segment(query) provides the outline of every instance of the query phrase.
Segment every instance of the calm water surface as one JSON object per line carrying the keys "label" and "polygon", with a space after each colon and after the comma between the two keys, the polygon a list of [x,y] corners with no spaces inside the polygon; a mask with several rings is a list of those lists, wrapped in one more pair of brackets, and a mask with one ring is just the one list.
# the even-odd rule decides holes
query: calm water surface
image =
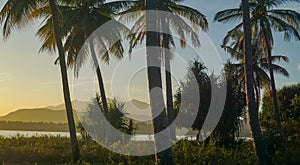
{"label": "calm water surface", "polygon": [[[69,137],[69,133],[67,132],[53,132],[35,131],[25,131],[7,130],[0,130],[0,136],[5,137],[21,136],[27,137],[38,136],[54,136]],[[141,141],[151,141],[155,138],[154,137],[153,135],[136,135],[132,137],[132,140]],[[180,139],[184,139],[193,140],[197,139],[193,136],[179,136],[176,138]],[[80,136],[80,134],[76,134],[79,136]]]}

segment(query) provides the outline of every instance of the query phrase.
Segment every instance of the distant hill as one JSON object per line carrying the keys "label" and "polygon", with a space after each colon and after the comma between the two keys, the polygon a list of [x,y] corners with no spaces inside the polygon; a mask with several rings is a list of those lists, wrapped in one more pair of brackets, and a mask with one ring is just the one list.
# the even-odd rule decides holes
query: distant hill
{"label": "distant hill", "polygon": [[147,103],[137,100],[134,99],[128,102],[125,102],[124,109],[128,116],[129,117],[134,119],[143,121],[148,120],[151,118],[151,114],[150,105]]}
{"label": "distant hill", "polygon": [[[67,123],[66,116],[65,105],[63,104],[58,104],[60,105],[52,106],[48,106],[43,108],[25,109],[20,109],[3,116],[0,116],[0,121],[11,121],[32,122],[42,122],[63,123]],[[146,110],[149,106],[147,103],[136,100],[131,100],[133,101],[125,102],[124,109],[124,111],[130,116],[128,117],[133,117],[138,119],[141,118],[145,119],[149,118],[150,114],[150,110]],[[78,101],[76,100],[72,102],[74,108],[76,108],[77,112],[81,112],[86,111],[88,106],[88,102]],[[77,123],[78,119],[77,114],[75,111],[75,120]]]}
{"label": "distant hill", "polygon": [[[37,108],[35,109],[22,109],[12,112],[7,115],[0,117],[0,121],[13,121],[32,122],[45,122],[62,123],[66,123],[66,114],[65,110],[53,110],[45,108]],[[75,113],[75,120],[78,121],[78,119]]]}
{"label": "distant hill", "polygon": [[[74,108],[78,109],[78,111],[82,111],[87,108],[88,104],[88,102],[81,101],[75,100],[71,102],[73,103],[72,104]],[[64,103],[54,106],[49,106],[45,107],[46,109],[57,110],[65,110],[65,104]]]}
{"label": "distant hill", "polygon": [[[0,116],[0,123],[3,123],[0,127],[1,130],[29,130],[58,131],[62,131],[66,130],[67,117],[66,116],[65,105],[63,104],[52,106],[48,106],[43,108],[25,109],[20,109],[3,116]],[[145,120],[149,119],[150,114],[149,104],[138,100],[131,100],[133,101],[124,102],[124,110],[126,114],[131,118]],[[138,129],[135,133],[146,133],[150,134],[152,130],[151,122],[147,121],[148,122],[135,122]],[[81,113],[88,110],[87,109],[89,102],[78,101],[76,100],[72,102],[74,108],[79,110],[77,112]],[[74,112],[74,117],[76,124],[79,120],[76,112]],[[112,101],[111,99],[108,99],[108,103]],[[60,124],[65,123],[62,125]]]}

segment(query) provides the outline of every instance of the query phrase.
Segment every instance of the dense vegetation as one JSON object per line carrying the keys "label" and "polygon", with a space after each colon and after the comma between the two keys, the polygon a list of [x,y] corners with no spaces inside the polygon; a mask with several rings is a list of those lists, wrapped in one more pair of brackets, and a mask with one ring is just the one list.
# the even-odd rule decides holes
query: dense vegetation
{"label": "dense vegetation", "polygon": [[[209,136],[214,139],[218,138],[220,143],[227,144],[234,141],[235,136],[239,133],[242,124],[246,117],[245,114],[245,107],[246,105],[245,94],[243,90],[243,85],[238,80],[238,73],[234,69],[231,64],[226,64],[223,75],[217,76],[213,74],[209,76],[207,72],[207,68],[203,63],[198,60],[195,60],[191,62],[188,70],[188,74],[186,76],[186,81],[182,82],[180,87],[175,96],[175,108],[176,112],[179,111],[179,106],[184,105],[180,110],[186,115],[196,115],[195,121],[191,128],[198,131],[197,139],[202,141],[202,137],[208,137],[206,132],[212,132]],[[209,108],[213,107],[217,110],[217,106],[211,104],[225,105],[221,115],[215,128],[213,131],[209,130],[205,130],[204,126],[203,126],[208,114]],[[190,95],[191,91],[193,91],[198,89],[201,100],[198,102],[193,102],[194,95]],[[217,102],[211,102],[213,96],[215,100],[222,100],[222,97],[227,97],[223,104],[221,101]],[[222,90],[226,90],[226,96],[222,94]],[[198,108],[197,112],[192,111],[193,108]],[[197,85],[192,85],[194,80]],[[200,105],[193,105],[197,103]]]}
{"label": "dense vegetation", "polygon": [[[286,136],[290,139],[295,139],[299,138],[300,134],[300,84],[296,84],[289,86],[285,86],[276,93],[278,93],[279,113],[280,111],[281,120],[285,133]],[[270,93],[266,92],[264,97],[263,100],[262,111],[260,114],[260,118],[262,125],[262,127],[266,129],[267,131],[271,131],[275,133],[277,132],[276,127],[275,121],[272,117],[273,113],[272,101],[270,97]]]}
{"label": "dense vegetation", "polygon": [[[9,138],[0,138],[0,162],[7,164],[72,164],[72,155],[71,148],[69,144],[69,138],[61,137],[52,137],[48,136],[38,137],[32,137],[28,138],[20,136]],[[216,141],[212,141],[208,143],[200,143],[196,141],[191,141],[181,140],[173,148],[176,164],[246,164],[255,164],[256,159],[255,154],[250,142],[238,142],[227,147],[216,145]],[[79,143],[81,150],[82,158],[80,164],[122,164],[126,165],[141,164],[153,164],[153,156],[135,157],[117,154],[109,151],[94,141],[86,139],[84,140],[80,139]],[[298,155],[300,154],[300,142],[289,143],[285,153],[278,152],[273,156],[278,160],[278,164],[297,164],[300,160]]]}
{"label": "dense vegetation", "polygon": [[10,121],[0,121],[0,130],[13,130],[36,131],[42,131],[61,132],[66,132],[68,131],[68,127],[66,123],[57,123],[39,122],[28,122]]}

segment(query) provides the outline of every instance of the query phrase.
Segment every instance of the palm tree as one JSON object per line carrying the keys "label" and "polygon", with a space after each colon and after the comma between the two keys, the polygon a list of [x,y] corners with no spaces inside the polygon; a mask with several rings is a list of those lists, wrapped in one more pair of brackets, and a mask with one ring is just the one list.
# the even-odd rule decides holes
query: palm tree
{"label": "palm tree", "polygon": [[[86,61],[87,57],[85,57],[89,55],[88,50],[80,52],[81,48],[87,48],[83,46],[87,39],[89,39],[87,42],[90,50],[94,66],[98,77],[99,87],[102,99],[101,100],[103,108],[107,113],[107,104],[103,82],[101,73],[94,45],[98,46],[100,50],[101,59],[108,63],[109,63],[109,53],[113,54],[118,58],[122,58],[124,50],[119,37],[121,33],[125,33],[129,30],[124,26],[116,21],[114,21],[112,17],[116,15],[117,11],[128,7],[132,2],[128,1],[121,1],[106,3],[103,1],[96,0],[88,1],[83,2],[79,0],[75,0],[73,4],[68,6],[59,6],[63,8],[62,15],[63,20],[62,23],[64,28],[66,41],[64,45],[65,50],[68,54],[67,64],[70,68],[74,68],[74,73],[77,78],[81,67]],[[48,22],[39,30],[38,36],[39,35],[46,41],[42,48],[51,49],[53,46],[53,42],[49,40],[53,34],[50,28],[47,28],[52,25],[49,23],[52,18],[50,17],[44,22]],[[93,36],[89,37],[96,29],[110,21],[114,22],[117,26],[115,27],[108,33],[113,34],[109,37],[105,36]],[[108,46],[104,45],[108,42]],[[116,41],[115,44],[111,42]]]}
{"label": "palm tree", "polygon": [[[151,46],[155,46],[164,47],[166,51],[155,50],[153,54],[157,54],[156,57],[152,55],[155,61],[149,62],[149,52],[147,55],[148,66],[153,64],[159,70],[153,71],[149,74],[150,68],[148,67],[149,92],[152,88],[150,84],[154,76],[151,79],[151,74],[155,72],[157,73],[157,77],[161,75],[160,70],[160,64],[162,60],[161,58],[163,54],[165,58],[166,79],[166,83],[167,89],[166,88],[167,98],[167,117],[166,119],[168,124],[172,123],[174,119],[174,115],[172,95],[170,64],[171,55],[169,50],[168,50],[171,46],[175,46],[172,36],[166,33],[171,32],[169,27],[173,27],[180,37],[180,42],[182,47],[185,47],[186,43],[185,34],[190,34],[194,45],[200,46],[198,34],[195,32],[197,28],[201,27],[204,31],[208,28],[208,24],[205,16],[196,10],[193,9],[186,6],[176,4],[177,1],[167,0],[163,0],[156,3],[158,4],[150,4],[155,2],[151,2],[147,1],[140,0],[136,1],[135,5],[128,10],[121,13],[121,15],[126,13],[139,11],[144,10],[160,10],[168,12],[171,15],[165,19],[156,20],[157,22],[153,19],[154,22],[150,22],[152,24],[152,27],[162,28],[165,33],[163,34],[158,34],[153,38],[155,34],[152,34],[152,32],[147,32],[149,20],[150,16],[147,17],[147,13],[139,18],[141,12],[137,12],[138,14],[132,16],[131,20],[136,20],[132,30],[134,34],[134,39],[130,43],[130,53],[134,47],[146,37],[146,43],[147,47]],[[180,16],[187,18],[189,20],[198,26],[194,29],[187,24]],[[170,134],[172,139],[175,139],[175,127],[170,129]],[[157,85],[152,87],[161,87],[161,77],[154,80],[157,81]],[[127,16],[125,20],[130,20]],[[151,102],[153,102],[151,96],[150,97]],[[163,101],[159,104],[163,105]],[[155,126],[155,120],[154,123],[154,128]],[[152,37],[149,34],[153,35]],[[153,25],[155,21],[155,25]],[[156,44],[153,42],[157,42]]]}
{"label": "palm tree", "polygon": [[148,83],[148,87],[150,99],[151,110],[152,114],[160,114],[155,118],[153,119],[153,123],[155,146],[155,150],[160,153],[155,154],[156,162],[159,160],[160,164],[174,164],[172,152],[170,148],[164,151],[159,152],[160,147],[166,144],[172,144],[170,137],[165,134],[158,136],[158,133],[162,131],[166,128],[168,124],[166,116],[167,115],[165,109],[163,98],[162,90],[162,84],[160,64],[161,62],[159,55],[159,36],[158,32],[150,31],[151,26],[157,28],[158,24],[157,16],[149,10],[157,10],[157,1],[153,0],[146,0],[145,2],[146,14],[145,12],[146,28],[146,50]]}
{"label": "palm tree", "polygon": [[[171,33],[171,29],[172,25],[171,26],[169,18],[168,17],[163,20],[160,20],[161,24],[164,34],[162,34],[162,47],[164,48],[163,53],[165,68],[166,88],[167,110],[169,125],[174,121],[175,115],[173,105],[172,79],[171,74],[171,68],[170,64],[171,58],[171,51],[169,50],[171,46],[175,46]],[[177,1],[167,0],[160,1],[158,9],[162,11],[173,13],[176,15],[182,16],[197,26],[190,34],[193,42],[194,46],[199,47],[200,45],[199,36],[195,32],[200,28],[205,31],[208,29],[208,23],[204,15],[198,11],[187,6],[182,5],[175,3]],[[185,34],[178,32],[181,37],[181,47],[185,47]],[[171,129],[171,138],[176,141],[175,127]],[[177,26],[179,25],[174,25]]]}
{"label": "palm tree", "polygon": [[[260,97],[260,89],[264,88],[268,90],[270,90],[270,79],[266,71],[269,71],[268,63],[266,58],[265,57],[261,57],[261,51],[258,47],[257,43],[256,41],[252,47],[252,62],[253,66],[254,84],[254,89],[255,91],[257,108],[259,108],[261,98]],[[244,75],[244,71],[243,73],[244,67],[243,68],[244,64],[243,58],[244,60],[244,55],[242,51],[242,48],[235,51],[233,47],[227,46],[222,45],[225,51],[231,54],[231,57],[238,61],[238,63],[230,65],[240,72],[238,76],[241,82],[242,80],[243,82]],[[290,77],[288,71],[284,68],[278,65],[274,64],[275,62],[280,61],[288,62],[288,57],[287,57],[283,55],[273,55],[271,61],[272,59],[272,67],[275,72],[282,75],[286,77]],[[232,38],[234,43],[236,44],[238,38]]]}
{"label": "palm tree", "polygon": [[[172,88],[171,70],[170,63],[172,56],[170,49],[175,46],[173,38],[171,34],[172,33],[171,28],[179,35],[180,39],[180,46],[184,48],[186,45],[186,35],[190,35],[191,41],[192,39],[193,46],[198,47],[200,46],[199,35],[198,37],[197,31],[200,29],[204,31],[208,30],[208,23],[206,19],[205,15],[194,9],[187,6],[178,4],[176,0],[162,0],[158,2],[158,10],[162,11],[167,12],[166,17],[159,20],[160,24],[161,24],[160,28],[163,30],[164,34],[159,34],[161,39],[160,41],[160,47],[165,48],[165,49],[161,51],[161,57],[164,57],[166,85],[167,113],[169,125],[173,122],[175,116],[173,107]],[[133,26],[132,30],[135,35],[133,40],[131,40],[130,53],[134,47],[145,38],[145,32],[144,15],[137,20],[139,21],[135,21],[135,25]],[[137,11],[144,10],[144,0],[138,0],[135,4],[131,9],[124,12],[121,14]],[[175,134],[175,127],[170,129],[171,138],[174,140],[176,139]],[[192,27],[185,22],[182,17],[190,21],[193,25],[197,25]],[[135,15],[134,19],[137,19]]]}
{"label": "palm tree", "polygon": [[[113,16],[121,9],[126,9],[133,2],[129,1],[121,1],[106,3],[103,1],[96,0],[88,1],[84,1],[76,0],[72,5],[66,6],[60,6],[62,9],[62,23],[64,28],[66,40],[64,47],[66,52],[68,52],[68,65],[70,68],[74,68],[75,77],[78,77],[81,67],[86,61],[88,54],[89,56],[88,50],[80,51],[82,49],[80,48],[87,49],[83,44],[87,41],[98,80],[99,90],[100,88],[101,103],[104,113],[107,117],[108,113],[108,106],[103,79],[96,53],[95,44],[100,50],[101,59],[108,63],[109,61],[109,53],[113,54],[118,58],[122,58],[124,50],[120,38],[122,32],[125,33],[129,30],[124,26],[116,21],[113,20]],[[51,40],[53,33],[49,27],[51,24],[52,17],[49,17],[44,26],[40,29],[38,34],[45,40],[44,48],[51,49],[55,43],[51,42]],[[108,35],[104,36],[98,36],[96,35],[89,37],[98,28],[108,22],[113,22],[114,25]],[[110,138],[110,132],[109,127],[106,126],[106,136]],[[37,12],[41,14],[41,11]],[[107,42],[108,46],[105,46]]]}
{"label": "palm tree", "polygon": [[248,0],[242,0],[243,25],[244,33],[244,62],[245,60],[244,69],[245,75],[246,93],[246,97],[248,110],[248,114],[250,129],[252,136],[254,140],[254,143],[253,143],[256,153],[259,164],[268,164],[268,156],[266,148],[263,139],[261,129],[259,124],[257,106],[256,108],[255,99],[253,85],[254,84],[253,73],[252,61],[251,54],[251,33],[250,24],[251,22],[250,17]]}
{"label": "palm tree", "polygon": [[50,9],[50,12],[53,18],[52,20],[52,29],[55,36],[54,40],[55,40],[59,55],[60,63],[61,75],[63,88],[64,98],[66,109],[69,129],[73,155],[73,161],[76,162],[80,159],[80,155],[79,148],[76,135],[76,131],[73,113],[68,82],[68,78],[64,51],[61,38],[62,38],[61,32],[61,28],[59,25],[59,17],[56,6],[56,2],[53,0],[44,1],[40,0],[26,0],[21,2],[16,0],[8,0],[3,8],[0,13],[0,21],[2,24],[4,20],[3,33],[4,37],[8,37],[14,28],[21,28],[28,23],[32,18],[31,18],[33,10],[41,8],[46,8]]}
{"label": "palm tree", "polygon": [[[284,33],[284,40],[290,40],[291,37],[295,37],[296,39],[300,39],[299,29],[298,25],[300,24],[300,14],[292,10],[276,9],[277,6],[291,2],[299,2],[299,0],[253,0],[250,5],[251,11],[251,28],[254,32],[252,34],[254,38],[260,42],[264,49],[266,58],[268,62],[269,72],[271,83],[271,88],[274,107],[274,114],[276,121],[278,130],[284,142],[285,138],[284,132],[281,125],[276,93],[276,90],[274,74],[274,69],[272,66],[272,48],[274,44],[273,36],[272,32],[272,28],[279,32]],[[240,7],[235,9],[230,9],[218,12],[214,18],[220,22],[227,22],[239,19],[242,15]],[[224,40],[224,43],[228,42],[230,37],[239,30],[240,30],[243,24],[238,24],[235,28],[228,32],[228,33]],[[240,42],[242,39],[241,35]]]}
{"label": "palm tree", "polygon": [[[121,33],[125,33],[129,31],[126,27],[114,20],[113,18],[119,10],[128,8],[132,2],[130,1],[121,1],[106,3],[104,1],[94,0],[93,1],[83,2],[79,1],[66,13],[65,17],[70,18],[69,16],[74,19],[69,19],[70,34],[68,35],[66,40],[65,47],[66,51],[68,51],[68,63],[69,67],[74,67],[74,73],[78,77],[79,71],[85,60],[88,55],[87,51],[82,51],[80,54],[80,50],[83,46],[85,41],[88,39],[89,48],[96,72],[100,92],[101,100],[101,104],[103,109],[106,116],[108,115],[108,105],[105,90],[104,83],[101,71],[98,61],[94,45],[98,46],[102,54],[100,54],[102,60],[109,64],[109,53],[113,54],[119,59],[123,57],[124,50],[120,39]],[[108,22],[113,22],[117,26],[113,26],[110,32],[109,31],[110,35],[104,36],[93,36],[89,37],[96,29]],[[110,138],[110,130],[106,129],[106,135]],[[72,17],[73,14],[76,17]],[[108,46],[105,44],[108,43]]]}
{"label": "palm tree", "polygon": [[[168,125],[167,114],[166,114],[162,90],[161,68],[160,67],[161,63],[160,52],[158,48],[160,46],[159,33],[155,31],[150,31],[151,26],[152,27],[158,28],[158,20],[156,15],[151,11],[157,10],[157,0],[137,0],[131,8],[123,12],[119,13],[120,17],[120,20],[132,21],[136,22],[132,29],[134,33],[130,42],[130,48],[129,53],[131,54],[132,50],[137,44],[138,42],[143,40],[146,35],[146,57],[147,65],[148,87],[150,102],[151,111],[152,115],[159,114],[157,117],[152,119],[154,137],[154,141],[155,159],[156,164],[174,164],[173,157],[171,149],[160,152],[160,148],[166,144],[171,146],[172,142],[170,138],[171,137],[164,134],[158,137],[158,133],[166,129]],[[141,15],[141,11],[143,11],[146,10],[142,16]],[[125,14],[135,12],[134,14],[127,15]]]}
{"label": "palm tree", "polygon": [[56,7],[56,2],[53,0],[49,0],[49,3],[53,19],[53,25],[55,36],[57,48],[58,49],[60,65],[62,82],[63,86],[65,104],[66,108],[68,121],[70,133],[73,154],[73,158],[74,162],[78,161],[80,157],[80,153],[78,144],[76,136],[76,130],[73,113],[72,105],[70,97],[70,94],[68,82],[68,78],[66,62],[65,58],[65,54],[62,42],[61,37],[60,29],[58,20],[59,18]]}

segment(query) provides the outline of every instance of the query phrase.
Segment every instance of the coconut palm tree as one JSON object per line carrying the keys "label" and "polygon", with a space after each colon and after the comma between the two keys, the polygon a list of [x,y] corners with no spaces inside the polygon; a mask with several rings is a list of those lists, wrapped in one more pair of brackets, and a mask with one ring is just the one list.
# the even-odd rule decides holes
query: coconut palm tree
{"label": "coconut palm tree", "polygon": [[59,24],[59,16],[56,7],[56,2],[53,0],[49,0],[49,3],[53,19],[53,26],[55,35],[57,50],[58,48],[60,66],[61,70],[62,83],[63,85],[64,97],[67,114],[71,140],[72,145],[73,157],[74,162],[76,162],[79,160],[80,156],[79,148],[76,136],[76,130],[73,113],[72,105],[71,101],[69,88],[68,81],[67,67],[66,65],[65,54],[62,42]]}
{"label": "coconut palm tree", "polygon": [[[156,153],[155,155],[156,163],[165,164],[174,164],[172,152],[170,148],[164,151],[159,152],[161,147],[166,145],[171,145],[172,143],[170,136],[166,134],[162,134],[162,137],[157,134],[167,128],[168,124],[167,114],[165,108],[163,96],[162,91],[161,66],[161,57],[159,47],[161,42],[160,41],[158,29],[153,31],[150,27],[159,28],[159,21],[157,15],[152,11],[158,10],[158,6],[157,1],[153,0],[138,0],[132,8],[120,14],[122,15],[131,12],[137,12],[129,19],[135,21],[132,31],[134,32],[134,40],[131,40],[130,45],[130,53],[135,46],[146,37],[146,56],[147,64],[148,86],[150,101],[151,110],[152,114],[160,114],[152,120],[153,124],[155,145],[155,149]],[[140,17],[141,11],[145,11],[144,14]],[[128,16],[126,19],[128,20]]]}
{"label": "coconut palm tree", "polygon": [[[108,106],[104,84],[100,66],[99,65],[96,53],[95,46],[99,47],[100,52],[99,56],[107,63],[109,63],[109,54],[113,54],[115,56],[119,59],[123,57],[124,50],[121,42],[121,38],[122,34],[130,31],[123,25],[114,20],[113,18],[119,10],[123,10],[129,7],[132,2],[128,1],[121,1],[106,3],[103,1],[95,0],[83,2],[79,1],[74,5],[73,9],[66,13],[66,18],[71,18],[67,16],[76,15],[69,21],[71,29],[70,33],[67,37],[65,45],[66,51],[68,51],[68,64],[71,68],[74,64],[74,72],[77,77],[79,72],[79,71],[85,60],[88,55],[87,51],[83,51],[79,52],[82,47],[84,47],[84,42],[88,40],[89,49],[97,76],[101,99],[101,103],[103,110],[105,116],[108,116]],[[105,32],[110,34],[106,36],[93,36],[89,37],[92,33],[107,22],[114,22],[114,26],[111,27],[110,31]],[[110,131],[108,126],[106,126],[105,133],[107,138],[111,137]]]}
{"label": "coconut palm tree", "polygon": [[245,78],[246,92],[246,96],[248,111],[248,115],[251,134],[254,140],[254,143],[253,143],[256,153],[259,164],[267,164],[268,162],[268,156],[266,148],[263,139],[261,129],[259,124],[257,106],[256,108],[255,99],[253,86],[254,82],[253,75],[253,70],[251,54],[251,35],[250,22],[251,24],[250,16],[248,0],[242,0],[243,25],[244,35],[244,62],[245,60],[244,66]]}
{"label": "coconut palm tree", "polygon": [[[59,6],[62,8],[61,12],[63,21],[61,21],[64,28],[66,41],[64,45],[65,50],[68,54],[67,64],[70,68],[74,68],[74,73],[76,77],[78,77],[81,66],[86,62],[87,56],[91,55],[98,81],[101,99],[101,104],[103,109],[104,115],[108,115],[108,106],[102,74],[98,61],[95,46],[99,49],[99,55],[107,64],[109,61],[109,53],[113,54],[118,58],[122,58],[124,50],[120,38],[123,35],[120,33],[125,33],[129,30],[124,26],[113,19],[117,12],[122,9],[126,9],[133,2],[129,1],[121,1],[106,3],[103,1],[96,0],[86,1],[75,0],[70,6]],[[38,35],[42,37],[45,41],[43,47],[48,50],[54,47],[55,43],[51,41],[53,34],[50,27],[52,18],[50,15],[45,25],[39,30]],[[91,34],[107,22],[113,22],[114,24],[106,36],[99,36],[95,35],[90,37]],[[109,138],[111,131],[106,128],[106,134]],[[47,10],[39,11],[36,13],[45,13],[47,16]],[[84,46],[86,41],[89,47]],[[88,52],[86,49],[90,49],[90,54]],[[82,47],[85,51],[80,51]]]}
{"label": "coconut palm tree", "polygon": [[[79,148],[76,135],[76,131],[73,113],[68,82],[68,78],[66,66],[65,56],[62,41],[62,32],[61,27],[59,23],[59,13],[56,7],[56,0],[26,0],[22,1],[12,0],[8,0],[5,5],[2,9],[0,13],[0,22],[3,23],[4,21],[3,30],[3,36],[8,37],[12,31],[16,28],[23,28],[27,24],[33,19],[32,12],[36,9],[43,8],[47,8],[51,14],[52,18],[52,30],[56,37],[54,38],[59,54],[61,75],[63,88],[64,98],[66,109],[69,129],[73,155],[73,161],[76,162],[80,159],[80,155]],[[62,1],[59,3],[64,3],[67,1]]]}
{"label": "coconut palm tree", "polygon": [[[296,11],[285,9],[277,9],[276,7],[289,2],[299,2],[299,0],[253,0],[250,5],[251,11],[251,28],[253,32],[252,36],[261,43],[261,45],[264,49],[266,58],[268,62],[269,68],[269,72],[271,83],[271,88],[274,107],[274,114],[276,121],[278,130],[283,140],[285,141],[285,137],[284,132],[281,125],[276,93],[276,90],[274,74],[274,70],[272,67],[272,49],[274,42],[272,28],[279,32],[284,34],[284,39],[289,41],[291,37],[295,37],[297,40],[300,39],[299,29],[300,19],[300,14]],[[234,9],[230,9],[218,12],[214,18],[220,22],[227,22],[236,20],[241,18],[242,15],[241,8],[236,8]],[[230,36],[233,36],[236,32],[242,28],[242,22],[230,31],[224,39],[224,43],[226,43],[230,40]],[[242,41],[243,36],[241,36],[240,41]]]}
{"label": "coconut palm tree", "polygon": [[165,109],[164,100],[162,92],[162,86],[161,71],[160,67],[161,63],[161,60],[159,56],[160,51],[159,50],[159,35],[158,30],[154,31],[150,31],[151,26],[157,28],[158,28],[158,22],[157,15],[151,11],[157,10],[157,1],[153,0],[146,0],[145,6],[146,10],[145,16],[146,24],[145,28],[146,40],[146,50],[148,81],[149,92],[151,109],[153,114],[159,113],[158,117],[154,118],[153,121],[154,130],[155,146],[156,152],[158,152],[157,157],[157,163],[159,159],[160,164],[174,164],[173,156],[172,152],[170,148],[162,152],[158,151],[160,147],[167,143],[172,144],[170,137],[166,134],[162,136],[158,136],[158,133],[166,128],[167,128],[168,123],[166,115],[167,115]]}
{"label": "coconut palm tree", "polygon": [[[260,93],[261,95],[260,89],[264,88],[268,90],[270,90],[270,79],[267,72],[269,69],[267,59],[263,56],[261,56],[262,51],[258,46],[256,40],[253,46],[252,44],[252,58],[254,81],[254,89],[255,91],[257,108],[259,108],[261,98],[260,97]],[[238,63],[232,64],[231,65],[231,66],[237,68],[235,69],[239,71],[239,76],[241,82],[244,78],[243,65],[244,67],[244,55],[242,51],[242,48],[237,49],[239,50],[234,50],[233,46],[234,47],[239,37],[232,37],[233,41],[232,47],[222,45],[222,46],[226,52],[230,53],[232,58],[238,61]],[[287,57],[283,55],[273,55],[271,61],[272,59],[272,67],[275,72],[282,75],[286,77],[290,77],[288,71],[284,68],[278,65],[274,64],[275,62],[280,61],[288,62],[288,57]],[[239,33],[240,35],[243,33]],[[243,45],[242,43],[241,46]]]}
{"label": "coconut palm tree", "polygon": [[[208,25],[207,21],[204,15],[197,11],[193,9],[186,6],[176,4],[177,1],[165,0],[155,2],[158,4],[150,4],[155,3],[154,1],[150,3],[149,1],[138,0],[133,7],[126,11],[120,14],[135,12],[137,13],[132,15],[131,14],[132,18],[125,17],[126,20],[134,20],[135,22],[132,31],[134,34],[134,39],[130,43],[130,52],[138,43],[142,42],[146,35],[146,46],[157,46],[165,48],[164,51],[159,50],[155,50],[156,57],[152,55],[155,61],[152,61],[157,70],[149,74],[150,68],[148,67],[148,72],[149,88],[152,89],[150,84],[153,78],[152,78],[151,74],[155,72],[158,73],[156,77],[161,75],[160,70],[161,65],[158,66],[162,61],[161,57],[165,56],[165,60],[167,95],[167,119],[167,123],[170,124],[174,119],[174,114],[172,96],[171,76],[170,69],[170,60],[171,56],[169,48],[175,45],[172,36],[167,33],[171,32],[170,27],[172,27],[180,37],[180,42],[182,47],[185,47],[186,43],[185,34],[190,34],[194,45],[200,46],[199,38],[197,34],[195,29],[200,27],[205,30],[207,29]],[[153,36],[149,37],[149,35],[156,35],[151,32],[147,32],[148,26],[148,19],[152,17],[147,17],[147,12],[143,16],[140,10],[159,10],[166,11],[170,16],[165,19],[161,19],[150,22],[152,25],[152,27],[163,28],[164,34],[159,33],[153,39]],[[184,17],[199,26],[194,29],[187,24],[181,17]],[[171,138],[175,140],[175,126],[174,128],[170,128]],[[157,81],[157,86],[153,87],[161,87],[161,78],[153,80]],[[149,62],[149,53],[147,53],[147,61]],[[158,104],[163,105],[163,99],[162,101]],[[148,66],[153,64],[148,62]],[[150,95],[150,99],[152,103],[152,100]],[[155,126],[155,120],[154,122],[154,128]],[[160,95],[160,92],[157,94]],[[155,25],[153,26],[153,22]],[[153,42],[157,42],[156,44]]]}
{"label": "coconut palm tree", "polygon": [[[172,26],[168,17],[164,19],[160,20],[163,31],[162,38],[163,55],[164,59],[165,69],[166,96],[167,102],[167,107],[166,105],[167,111],[169,124],[171,124],[174,120],[175,115],[173,105],[172,79],[171,74],[171,67],[170,63],[172,55],[170,49],[173,46],[175,46],[172,35],[171,36],[172,31],[171,30]],[[204,15],[198,11],[187,6],[181,5],[176,3],[176,1],[168,0],[163,0],[159,1],[159,5],[158,9],[166,12],[173,13],[176,15],[182,16],[191,22],[196,26],[190,34],[192,39],[193,46],[199,47],[200,45],[199,36],[197,35],[198,27],[205,31],[208,29],[208,23]],[[181,37],[181,47],[186,47],[185,35],[189,33],[182,33],[178,33]],[[176,140],[175,132],[175,128],[172,128],[170,133],[173,140]],[[179,25],[174,25],[177,26]]]}
{"label": "coconut palm tree", "polygon": [[[158,34],[160,35],[160,47],[165,48],[161,52],[162,62],[163,60],[165,65],[166,85],[166,93],[167,105],[166,107],[169,125],[173,122],[175,114],[174,114],[172,90],[172,85],[171,72],[170,61],[172,58],[171,49],[175,47],[175,44],[173,39],[172,34],[175,31],[180,38],[180,47],[186,47],[186,36],[189,35],[191,39],[194,47],[199,47],[200,45],[199,37],[197,33],[199,29],[206,31],[208,28],[208,23],[206,19],[205,15],[194,9],[187,6],[178,4],[176,0],[160,0],[157,5],[158,10],[166,12],[166,18],[160,18],[159,22],[161,30],[165,33]],[[135,21],[135,25],[133,26],[132,31],[134,34],[134,38],[131,42],[130,47],[130,52],[139,43],[144,39],[146,34],[145,31],[144,16],[142,16],[136,21],[137,17],[135,14],[131,19],[131,20]],[[144,0],[139,0],[131,9],[124,12],[121,14],[137,11],[144,10]],[[174,128],[170,128],[171,132],[171,138],[175,141],[175,126]],[[183,20],[182,17],[190,21],[193,25],[197,25],[192,27]]]}
{"label": "coconut palm tree", "polygon": [[[65,50],[68,54],[67,64],[70,68],[74,68],[74,73],[77,78],[80,68],[86,61],[88,55],[92,56],[93,63],[96,71],[98,80],[101,97],[102,106],[105,112],[107,112],[107,104],[103,80],[101,72],[96,53],[95,46],[99,47],[99,55],[107,64],[109,61],[109,53],[114,54],[118,58],[122,58],[124,50],[120,39],[121,33],[125,33],[129,31],[126,27],[114,20],[113,18],[119,10],[127,8],[133,2],[127,1],[121,1],[106,3],[104,1],[94,0],[88,1],[74,0],[73,4],[68,6],[60,6],[63,8],[62,17],[64,19],[62,22],[64,28],[66,41],[64,45]],[[54,43],[49,40],[53,34],[49,27],[52,25],[48,23],[52,18],[49,16],[46,24],[40,29],[38,34],[46,41],[42,48],[50,49],[53,48]],[[110,21],[113,21],[116,26],[111,29],[109,37],[105,36],[89,36],[101,26]],[[81,48],[88,48],[83,46],[86,41],[89,46],[90,51],[90,55],[87,50],[80,52]]]}
{"label": "coconut palm tree", "polygon": [[155,154],[157,164],[159,160],[160,164],[167,164],[169,163],[174,164],[173,156],[170,148],[164,151],[159,152],[160,147],[172,143],[170,138],[166,133],[161,136],[157,134],[167,128],[168,122],[166,117],[166,113],[163,98],[162,89],[161,68],[160,70],[161,60],[158,53],[160,53],[159,48],[159,35],[157,31],[150,31],[151,26],[157,28],[158,24],[157,15],[151,11],[157,10],[157,1],[153,0],[146,0],[144,5],[146,10],[145,17],[146,22],[145,23],[146,45],[146,51],[148,83],[148,87],[150,99],[150,103],[152,115],[159,114],[156,118],[153,119],[153,123],[155,146],[155,150],[157,154]]}

